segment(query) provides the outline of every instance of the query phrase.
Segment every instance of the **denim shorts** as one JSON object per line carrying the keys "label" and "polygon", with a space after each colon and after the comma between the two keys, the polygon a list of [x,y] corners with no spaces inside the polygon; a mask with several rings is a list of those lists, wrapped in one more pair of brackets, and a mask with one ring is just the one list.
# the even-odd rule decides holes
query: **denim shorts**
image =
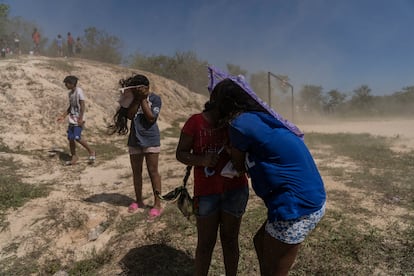
{"label": "denim shorts", "polygon": [[249,190],[248,185],[244,187],[224,192],[223,194],[216,194],[203,196],[199,196],[195,198],[196,215],[200,217],[204,216],[208,216],[214,213],[219,211],[223,211],[232,215],[236,217],[240,217],[244,214],[246,207],[249,195]]}
{"label": "denim shorts", "polygon": [[68,140],[79,140],[81,139],[82,127],[74,125],[69,125],[67,132],[67,136]]}
{"label": "denim shorts", "polygon": [[304,241],[307,235],[313,230],[324,215],[325,211],[325,203],[321,209],[315,212],[308,215],[303,216],[297,219],[291,220],[281,221],[267,222],[265,228],[266,232],[274,238],[288,244],[298,244]]}

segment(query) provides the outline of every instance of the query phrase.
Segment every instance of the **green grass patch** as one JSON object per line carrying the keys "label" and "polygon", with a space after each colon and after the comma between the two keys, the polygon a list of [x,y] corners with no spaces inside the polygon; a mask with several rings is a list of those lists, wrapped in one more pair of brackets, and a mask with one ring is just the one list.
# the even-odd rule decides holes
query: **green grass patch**
{"label": "green grass patch", "polygon": [[406,235],[412,235],[412,230],[405,230],[394,236],[390,236],[386,235],[379,230],[362,221],[353,218],[343,211],[338,211],[328,210],[323,219],[318,226],[305,241],[302,246],[291,274],[294,275],[348,275],[356,273],[359,275],[409,275],[404,273],[413,272],[412,259],[408,256],[413,256],[413,240],[409,241],[402,237]]}
{"label": "green grass patch", "polygon": [[17,173],[20,168],[19,164],[15,162],[12,158],[6,158],[2,157],[4,158],[0,158],[0,231],[8,225],[4,220],[6,210],[10,208],[16,208],[22,206],[26,202],[33,198],[43,197],[47,195],[49,191],[46,185],[36,185],[25,183],[21,180],[21,176]]}
{"label": "green grass patch", "polygon": [[72,265],[68,271],[69,275],[80,275],[89,276],[98,275],[97,270],[99,268],[108,262],[112,257],[111,253],[107,250],[104,250],[101,252],[92,251],[90,254],[90,257],[81,261],[76,262]]}
{"label": "green grass patch", "polygon": [[349,134],[345,133],[337,134],[329,134],[311,133],[306,135],[306,142],[310,148],[317,149],[323,147],[330,146],[332,152],[330,156],[343,156],[349,158],[357,166],[356,170],[347,170],[323,166],[324,170],[328,170],[329,174],[334,176],[349,186],[366,189],[384,194],[384,199],[396,198],[404,205],[414,208],[414,151],[406,152],[395,152],[390,149],[392,139],[383,137],[366,134]]}
{"label": "green grass patch", "polygon": [[161,131],[161,139],[168,137],[178,138],[180,136],[181,130],[180,124],[186,121],[188,119],[186,118],[178,118],[178,119],[174,121],[171,125],[171,127],[164,129],[166,130]]}
{"label": "green grass patch", "polygon": [[77,67],[72,64],[72,62],[65,60],[51,60],[50,59],[49,64],[52,68],[52,69],[62,71],[69,73],[75,70]]}

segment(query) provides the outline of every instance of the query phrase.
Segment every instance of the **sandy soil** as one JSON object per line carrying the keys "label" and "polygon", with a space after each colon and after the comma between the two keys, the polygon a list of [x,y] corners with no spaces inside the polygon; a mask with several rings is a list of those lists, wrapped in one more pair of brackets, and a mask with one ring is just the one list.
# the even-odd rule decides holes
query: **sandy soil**
{"label": "sandy soil", "polygon": [[298,124],[302,131],[307,132],[336,133],[367,133],[374,135],[389,137],[394,140],[394,147],[402,149],[406,147],[414,148],[414,120],[405,118],[395,118],[393,119],[384,119],[368,120],[364,119],[351,121],[337,121],[321,120],[317,123]]}
{"label": "sandy soil", "polygon": [[[85,90],[87,98],[87,136],[91,145],[104,142],[117,144],[121,148],[125,146],[125,140],[118,137],[104,137],[104,130],[117,105],[117,84],[119,79],[130,75],[133,70],[121,67],[77,60],[53,59],[38,57],[22,57],[15,60],[0,60],[0,111],[2,115],[0,121],[0,137],[2,144],[12,149],[13,153],[0,153],[2,158],[10,158],[23,169],[18,172],[25,176],[23,181],[34,184],[47,183],[53,191],[46,197],[32,200],[21,207],[9,210],[5,218],[9,226],[0,233],[0,261],[12,256],[22,257],[33,252],[38,252],[40,261],[47,259],[52,255],[63,260],[78,260],[83,258],[94,249],[98,250],[104,247],[115,233],[110,230],[100,234],[98,239],[91,240],[89,236],[98,226],[108,222],[119,220],[128,215],[127,206],[134,198],[129,159],[126,149],[123,153],[108,161],[100,159],[98,151],[96,164],[88,166],[84,157],[78,166],[64,167],[58,156],[48,157],[48,150],[57,147],[68,154],[68,147],[65,134],[66,125],[56,123],[55,117],[67,107],[66,91],[62,82],[63,78],[70,73],[80,77],[79,85]],[[339,132],[368,133],[387,136],[394,139],[398,148],[414,148],[414,120],[395,120],[357,121],[336,123],[327,121],[310,124],[298,124],[305,133],[312,132],[335,133]],[[200,111],[206,98],[191,92],[177,83],[149,73],[143,72],[148,75],[155,91],[161,95],[163,103],[160,119],[160,126],[162,130],[168,129],[192,113]],[[162,150],[159,166],[165,192],[180,184],[186,168],[175,160],[174,152],[177,138],[165,137],[162,142]],[[147,203],[152,204],[152,193],[147,174],[144,174],[144,196]],[[328,190],[350,189],[326,176],[325,181]],[[369,208],[376,208],[374,199],[366,201]],[[390,221],[394,218],[394,212],[404,212],[396,209],[389,211]],[[356,197],[364,196],[357,190],[352,190]],[[371,220],[384,220],[383,216]],[[81,221],[82,227],[76,226]]]}

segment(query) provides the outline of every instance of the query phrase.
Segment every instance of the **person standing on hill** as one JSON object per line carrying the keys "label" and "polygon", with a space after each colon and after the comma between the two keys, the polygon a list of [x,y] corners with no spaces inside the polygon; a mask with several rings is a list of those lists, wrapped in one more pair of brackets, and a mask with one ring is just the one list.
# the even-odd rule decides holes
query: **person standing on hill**
{"label": "person standing on hill", "polygon": [[5,58],[6,56],[6,44],[5,39],[1,38],[0,39],[0,50],[1,54],[0,54],[2,58]]}
{"label": "person standing on hill", "polygon": [[96,156],[96,152],[92,150],[85,139],[81,135],[84,127],[85,121],[85,97],[83,91],[80,87],[77,87],[78,77],[70,75],[66,77],[63,81],[67,89],[69,89],[68,98],[69,96],[69,106],[65,112],[60,116],[56,119],[61,123],[68,115],[68,120],[69,124],[67,132],[67,137],[68,137],[71,155],[71,160],[65,163],[68,165],[75,165],[79,159],[76,153],[76,141],[80,144],[87,150],[89,155],[88,159],[89,163],[95,162]]}
{"label": "person standing on hill", "polygon": [[[161,178],[158,169],[158,165],[160,149],[160,133],[157,122],[162,103],[160,96],[150,91],[149,88],[150,83],[146,76],[138,74],[129,78],[120,80],[121,90],[120,88],[121,95],[119,100],[120,106],[113,118],[114,122],[109,128],[112,134],[117,133],[121,135],[126,135],[129,131],[128,143],[131,167],[132,167],[134,188],[136,197],[136,201],[131,203],[127,210],[134,214],[138,209],[147,208],[143,201],[142,193],[143,181],[142,177],[143,163],[145,158],[147,168],[151,181],[154,198],[154,203],[152,207],[149,211],[148,218],[153,219],[159,217],[162,212],[161,202],[156,193],[161,193]],[[128,131],[128,119],[132,121]]]}
{"label": "person standing on hill", "polygon": [[22,54],[21,53],[20,46],[20,40],[19,35],[15,32],[13,33],[14,47],[13,52],[18,55]]}
{"label": "person standing on hill", "polygon": [[32,35],[32,39],[34,44],[33,53],[37,55],[39,54],[39,53],[40,47],[39,49],[40,41],[41,37],[39,31],[38,32],[37,28],[34,28]]}
{"label": "person standing on hill", "polygon": [[75,51],[76,55],[80,55],[82,50],[82,43],[80,37],[77,37],[75,45]]}
{"label": "person standing on hill", "polygon": [[74,52],[73,45],[74,47],[74,40],[70,32],[68,32],[67,35],[67,53],[68,51],[67,55],[68,57],[72,57]]}
{"label": "person standing on hill", "polygon": [[58,33],[56,41],[57,51],[58,57],[63,57],[63,39],[61,35],[59,34]]}

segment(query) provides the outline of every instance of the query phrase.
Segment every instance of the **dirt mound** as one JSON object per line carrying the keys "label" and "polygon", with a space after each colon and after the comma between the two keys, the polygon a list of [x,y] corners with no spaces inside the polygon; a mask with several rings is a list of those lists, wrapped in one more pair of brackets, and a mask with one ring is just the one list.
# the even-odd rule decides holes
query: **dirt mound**
{"label": "dirt mound", "polygon": [[[162,134],[160,161],[159,164],[164,192],[177,186],[181,181],[185,166],[176,161],[174,154],[181,123],[191,114],[201,110],[207,98],[193,92],[173,81],[144,71],[79,59],[52,58],[28,56],[23,56],[16,59],[9,59],[0,61],[0,112],[2,116],[0,122],[0,148],[7,152],[0,151],[0,159],[13,165],[2,172],[8,177],[15,174],[21,177],[23,182],[35,186],[47,186],[49,193],[45,196],[32,199],[19,208],[9,208],[5,214],[0,213],[0,270],[4,269],[3,265],[20,263],[23,259],[28,266],[38,266],[58,259],[62,265],[88,257],[91,253],[105,248],[117,232],[114,225],[131,218],[127,212],[127,207],[135,198],[133,189],[131,168],[126,146],[126,137],[106,135],[106,128],[118,106],[118,81],[135,73],[145,74],[149,78],[152,90],[161,96],[163,103],[159,119],[159,124]],[[70,167],[62,166],[62,160],[70,155],[66,135],[67,123],[58,123],[55,118],[68,107],[67,90],[62,82],[66,75],[75,75],[79,77],[79,85],[86,93],[86,137],[91,146],[97,150],[97,162],[88,166],[85,160],[85,151],[79,146],[80,161],[78,165]],[[153,193],[145,167],[143,193],[145,201],[151,204]],[[138,217],[145,223],[145,212]],[[22,266],[22,275],[26,275],[26,268]],[[19,269],[14,268],[15,275],[20,275]],[[159,228],[155,222],[151,227]],[[16,261],[9,262],[10,257]]]}
{"label": "dirt mound", "polygon": [[186,88],[173,81],[144,71],[79,59],[61,59],[29,56],[16,59],[5,60],[0,63],[1,80],[0,85],[0,110],[2,117],[0,124],[0,138],[4,144],[13,149],[19,148],[32,149],[67,145],[61,134],[65,132],[66,125],[57,123],[55,118],[67,108],[67,91],[62,82],[65,76],[71,74],[79,77],[79,85],[84,91],[87,98],[86,127],[103,130],[111,119],[117,106],[118,91],[117,91],[119,79],[127,77],[135,73],[145,74],[150,79],[151,89],[161,96],[163,101],[162,111],[159,120],[161,129],[165,129],[174,122],[200,110],[206,98],[201,95],[193,93]]}

